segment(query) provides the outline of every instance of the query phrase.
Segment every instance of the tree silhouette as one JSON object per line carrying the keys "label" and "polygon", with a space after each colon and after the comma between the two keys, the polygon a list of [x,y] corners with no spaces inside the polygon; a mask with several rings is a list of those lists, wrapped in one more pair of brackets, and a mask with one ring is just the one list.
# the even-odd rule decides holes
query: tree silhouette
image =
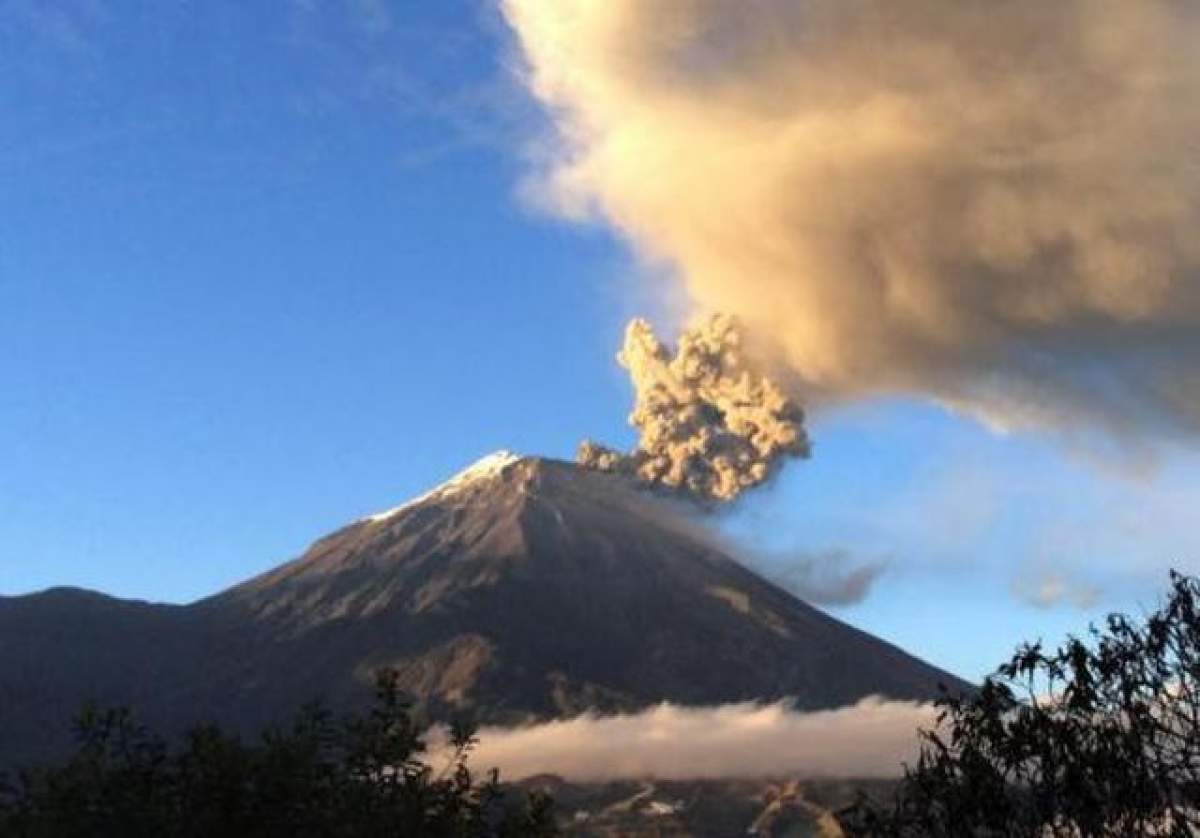
{"label": "tree silhouette", "polygon": [[466,764],[475,740],[473,729],[459,724],[450,732],[451,757],[440,771],[421,758],[426,746],[392,670],[377,676],[376,701],[368,713],[339,721],[317,704],[305,708],[288,729],[266,733],[258,744],[249,745],[211,725],[193,729],[177,750],[135,722],[129,711],[85,709],[76,722],[79,746],[75,755],[62,766],[21,773],[14,782],[0,783],[0,834],[17,838],[47,838],[247,836],[251,838],[322,838],[328,836],[535,837],[555,834],[550,800],[539,795],[515,796],[501,788],[495,770],[479,780]]}
{"label": "tree silhouette", "polygon": [[839,815],[851,836],[1065,836],[1194,836],[1200,827],[1200,581],[1172,572],[1170,594],[1158,610],[1140,622],[1119,614],[1108,617],[1102,628],[1091,627],[1087,639],[1071,637],[1061,648],[1046,652],[1041,643],[1025,644],[975,694],[942,697],[936,728],[922,732],[922,748],[916,765],[908,769],[894,800],[885,807],[864,799]]}

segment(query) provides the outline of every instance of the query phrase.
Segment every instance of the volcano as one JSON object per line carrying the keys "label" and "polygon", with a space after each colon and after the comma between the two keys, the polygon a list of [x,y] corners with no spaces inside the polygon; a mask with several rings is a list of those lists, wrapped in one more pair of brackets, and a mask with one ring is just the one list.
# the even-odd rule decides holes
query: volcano
{"label": "volcano", "polygon": [[595,712],[626,712],[664,701],[693,705],[789,698],[801,709],[831,708],[871,695],[920,700],[966,686],[956,678],[825,614],[758,576],[706,539],[671,506],[615,477],[563,462],[501,453],[488,456],[436,489],[399,507],[361,519],[315,542],[301,557],[214,596],[182,607],[125,601],[71,588],[0,600],[0,763],[42,758],[69,747],[69,718],[85,700],[132,707],[151,725],[168,733],[205,719],[248,733],[289,718],[298,706],[318,696],[335,708],[354,707],[370,695],[365,686],[379,667],[394,667],[428,719],[468,716],[487,723],[512,723]]}

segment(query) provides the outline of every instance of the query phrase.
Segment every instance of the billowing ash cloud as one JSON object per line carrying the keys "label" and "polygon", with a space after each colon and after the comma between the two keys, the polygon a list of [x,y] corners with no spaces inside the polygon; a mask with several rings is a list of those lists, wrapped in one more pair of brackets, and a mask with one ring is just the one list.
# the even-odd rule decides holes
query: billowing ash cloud
{"label": "billowing ash cloud", "polygon": [[600,717],[588,715],[520,728],[483,728],[479,733],[479,744],[471,759],[476,766],[499,767],[502,777],[514,780],[542,773],[554,774],[569,780],[588,781],[650,777],[665,779],[796,777],[886,778],[900,776],[902,763],[915,761],[918,745],[917,730],[934,728],[937,710],[930,704],[866,699],[854,705],[829,711],[797,712],[784,704],[742,704],[690,708],[664,704],[636,714]]}
{"label": "billowing ash cloud", "polygon": [[628,455],[587,440],[580,446],[578,458],[581,465],[600,470],[627,474],[648,485],[665,488],[702,502],[728,501],[769,479],[785,457],[806,457],[810,451],[801,407],[768,378],[757,371],[744,352],[740,333],[732,317],[713,315],[684,332],[675,353],[657,339],[649,323],[639,319],[630,322],[618,361],[628,369],[635,389],[635,405],[629,419],[640,435],[637,447]]}
{"label": "billowing ash cloud", "polygon": [[699,312],[730,312],[814,393],[833,398],[900,392],[925,394],[1004,425],[1072,428],[1082,419],[1110,431],[1195,431],[1200,423],[1200,54],[1200,4],[1178,0],[905,0],[499,0],[522,49],[527,86],[546,107],[555,128],[537,152],[540,193],[564,213],[602,218],[624,233],[650,262],[676,274]]}

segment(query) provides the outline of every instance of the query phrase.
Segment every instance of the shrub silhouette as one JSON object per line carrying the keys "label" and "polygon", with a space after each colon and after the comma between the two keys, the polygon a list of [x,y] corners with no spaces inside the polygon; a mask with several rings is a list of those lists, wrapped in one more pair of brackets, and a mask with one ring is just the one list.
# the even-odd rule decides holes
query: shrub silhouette
{"label": "shrub silhouette", "polygon": [[76,722],[79,751],[62,766],[23,772],[13,781],[0,785],[0,835],[18,838],[71,838],[177,836],[246,836],[253,838],[323,838],[327,836],[533,837],[555,835],[550,800],[538,795],[514,797],[500,787],[495,770],[479,780],[466,763],[475,740],[472,728],[457,725],[451,732],[452,758],[441,772],[420,759],[426,747],[392,671],[377,675],[376,702],[367,714],[338,721],[316,704],[303,709],[289,729],[267,733],[258,744],[248,745],[210,725],[193,729],[176,750],[135,722],[128,710],[85,709]]}
{"label": "shrub silhouette", "polygon": [[923,733],[918,763],[907,770],[894,801],[885,807],[864,799],[839,815],[848,834],[867,836],[1072,836],[1194,836],[1200,832],[1200,582],[1172,572],[1170,594],[1160,609],[1141,622],[1112,614],[1101,628],[1091,627],[1088,639],[1070,638],[1061,648],[1046,652],[1041,643],[1025,644],[972,695],[942,697],[937,727]]}

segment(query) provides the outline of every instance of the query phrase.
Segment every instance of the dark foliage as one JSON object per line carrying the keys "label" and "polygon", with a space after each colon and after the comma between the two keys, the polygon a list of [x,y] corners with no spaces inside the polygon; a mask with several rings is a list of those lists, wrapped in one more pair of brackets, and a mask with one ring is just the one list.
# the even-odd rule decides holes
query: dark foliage
{"label": "dark foliage", "polygon": [[916,765],[908,769],[895,801],[885,808],[864,800],[840,815],[850,835],[877,836],[1193,836],[1200,830],[1200,581],[1172,573],[1170,595],[1160,609],[1141,622],[1113,614],[1086,639],[1071,638],[1059,649],[1047,652],[1040,643],[1022,646],[974,695],[943,697],[937,727],[922,733],[922,750]]}
{"label": "dark foliage", "polygon": [[252,838],[323,838],[327,836],[472,836],[547,836],[555,834],[550,800],[535,796],[513,799],[500,787],[495,770],[481,780],[468,769],[467,759],[475,741],[472,729],[460,726],[452,730],[453,755],[440,771],[421,759],[426,746],[391,671],[378,676],[376,702],[368,714],[339,721],[317,705],[304,710],[289,729],[270,733],[250,746],[212,726],[195,728],[175,750],[135,722],[127,710],[85,710],[76,722],[80,749],[70,761],[59,767],[24,772],[12,783],[0,783],[0,835],[24,838],[75,838],[165,836],[248,836]]}

